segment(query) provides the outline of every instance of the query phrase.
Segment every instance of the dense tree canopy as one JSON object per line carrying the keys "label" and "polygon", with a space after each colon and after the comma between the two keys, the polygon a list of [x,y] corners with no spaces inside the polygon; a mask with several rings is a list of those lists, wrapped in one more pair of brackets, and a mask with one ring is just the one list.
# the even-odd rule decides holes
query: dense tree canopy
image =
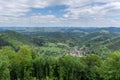
{"label": "dense tree canopy", "polygon": [[[4,47],[1,49],[0,50],[0,80],[119,80],[120,78],[120,71],[119,73],[120,67],[119,69],[120,63],[120,51],[117,51],[108,56],[107,58],[103,60],[102,58],[95,54],[91,54],[81,57],[69,56],[71,55],[65,54],[67,55],[57,57],[53,56],[45,56],[41,54],[34,51],[34,50],[27,46],[21,46],[17,52],[16,52],[10,47]],[[47,49],[48,53],[50,52]]]}

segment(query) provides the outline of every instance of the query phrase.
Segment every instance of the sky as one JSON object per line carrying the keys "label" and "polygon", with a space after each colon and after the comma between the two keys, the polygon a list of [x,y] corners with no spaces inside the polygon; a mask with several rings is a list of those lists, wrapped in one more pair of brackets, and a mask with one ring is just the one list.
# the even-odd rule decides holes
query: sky
{"label": "sky", "polygon": [[26,27],[119,27],[120,25],[120,0],[0,0],[0,26],[5,26]]}

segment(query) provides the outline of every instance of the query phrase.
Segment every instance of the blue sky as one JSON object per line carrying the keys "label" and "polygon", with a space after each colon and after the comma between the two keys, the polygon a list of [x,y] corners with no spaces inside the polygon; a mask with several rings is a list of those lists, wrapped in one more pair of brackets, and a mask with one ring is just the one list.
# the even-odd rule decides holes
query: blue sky
{"label": "blue sky", "polygon": [[53,15],[59,17],[63,17],[63,16],[66,12],[67,11],[63,11],[68,7],[65,5],[56,5],[58,6],[53,6],[42,8],[31,8],[31,9],[28,13],[29,17],[31,15],[40,15],[38,14],[45,15]]}
{"label": "blue sky", "polygon": [[119,27],[120,25],[120,0],[0,0],[0,26],[6,26],[31,27],[68,27],[72,26],[81,27]]}

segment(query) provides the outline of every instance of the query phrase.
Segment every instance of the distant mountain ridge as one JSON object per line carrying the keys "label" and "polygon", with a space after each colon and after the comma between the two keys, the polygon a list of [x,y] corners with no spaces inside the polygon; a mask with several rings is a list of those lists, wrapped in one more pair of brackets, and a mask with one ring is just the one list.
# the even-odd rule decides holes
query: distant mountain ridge
{"label": "distant mountain ridge", "polygon": [[76,32],[74,31],[83,32],[92,32],[97,31],[106,30],[110,32],[115,32],[120,33],[120,27],[103,27],[99,28],[95,27],[0,27],[0,31],[11,30],[19,32],[35,32],[39,31],[40,32],[60,32],[58,31],[62,32],[60,31],[65,32]]}

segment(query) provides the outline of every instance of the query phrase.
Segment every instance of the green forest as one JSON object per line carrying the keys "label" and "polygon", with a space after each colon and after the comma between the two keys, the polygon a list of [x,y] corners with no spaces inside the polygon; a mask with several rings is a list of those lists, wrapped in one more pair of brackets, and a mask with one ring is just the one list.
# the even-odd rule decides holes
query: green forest
{"label": "green forest", "polygon": [[120,80],[120,29],[112,28],[20,28],[16,29],[12,28],[3,30],[0,31],[0,80]]}

